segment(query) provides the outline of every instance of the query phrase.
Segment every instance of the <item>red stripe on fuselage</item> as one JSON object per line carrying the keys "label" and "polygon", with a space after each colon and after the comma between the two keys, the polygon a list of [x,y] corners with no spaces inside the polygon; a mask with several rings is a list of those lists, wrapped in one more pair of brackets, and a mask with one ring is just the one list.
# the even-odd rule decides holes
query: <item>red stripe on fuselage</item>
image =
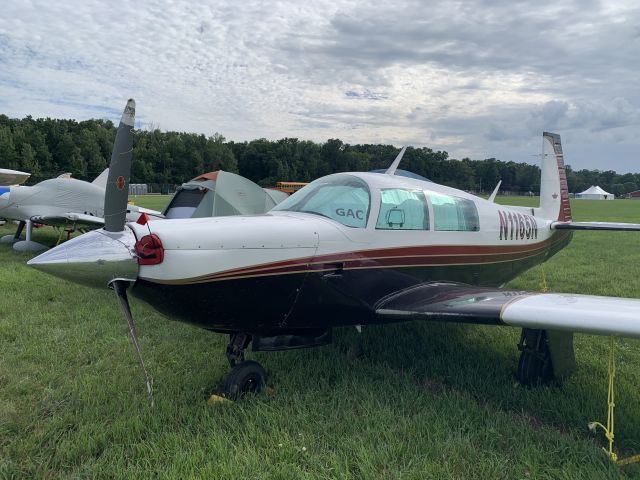
{"label": "red stripe on fuselage", "polygon": [[470,246],[454,245],[398,247],[329,254],[313,257],[307,257],[239,268],[185,279],[173,280],[145,279],[156,283],[191,284],[263,276],[328,271],[339,269],[347,270],[352,269],[435,266],[469,265],[514,262],[546,252],[557,241],[563,240],[556,235],[542,242],[524,245],[496,245],[486,246],[474,245]]}

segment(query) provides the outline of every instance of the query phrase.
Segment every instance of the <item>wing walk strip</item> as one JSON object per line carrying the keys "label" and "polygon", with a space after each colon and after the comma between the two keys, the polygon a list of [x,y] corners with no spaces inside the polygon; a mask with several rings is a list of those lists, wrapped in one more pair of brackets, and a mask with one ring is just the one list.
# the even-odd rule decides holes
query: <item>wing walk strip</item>
{"label": "wing walk strip", "polygon": [[224,271],[186,279],[166,280],[144,277],[140,278],[155,283],[183,285],[268,276],[330,271],[336,270],[340,264],[340,270],[355,270],[383,268],[439,267],[444,266],[485,265],[524,260],[545,253],[557,243],[562,242],[566,235],[558,235],[537,244],[495,246],[451,246],[395,248],[333,254],[317,257],[308,257]]}

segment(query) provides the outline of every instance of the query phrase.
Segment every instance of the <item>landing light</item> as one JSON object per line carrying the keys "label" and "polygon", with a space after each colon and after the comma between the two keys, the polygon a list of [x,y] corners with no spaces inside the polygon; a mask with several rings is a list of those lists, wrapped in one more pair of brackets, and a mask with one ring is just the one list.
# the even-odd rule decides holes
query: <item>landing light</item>
{"label": "landing light", "polygon": [[162,243],[159,237],[155,234],[150,234],[145,236],[135,244],[135,251],[138,257],[138,265],[156,265],[162,263],[164,256],[164,251]]}

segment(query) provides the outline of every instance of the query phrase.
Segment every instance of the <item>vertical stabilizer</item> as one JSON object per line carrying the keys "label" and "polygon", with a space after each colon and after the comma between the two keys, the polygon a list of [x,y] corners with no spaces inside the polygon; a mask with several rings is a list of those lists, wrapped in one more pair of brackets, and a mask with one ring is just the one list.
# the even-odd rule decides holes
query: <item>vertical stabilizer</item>
{"label": "vertical stabilizer", "polygon": [[108,178],[109,170],[107,167],[99,176],[94,179],[91,183],[102,188],[106,188]]}
{"label": "vertical stabilizer", "polygon": [[543,145],[541,175],[540,198],[540,206],[536,214],[542,217],[554,220],[567,221],[571,220],[571,211],[570,207],[566,174],[561,143],[560,135],[543,131]]}

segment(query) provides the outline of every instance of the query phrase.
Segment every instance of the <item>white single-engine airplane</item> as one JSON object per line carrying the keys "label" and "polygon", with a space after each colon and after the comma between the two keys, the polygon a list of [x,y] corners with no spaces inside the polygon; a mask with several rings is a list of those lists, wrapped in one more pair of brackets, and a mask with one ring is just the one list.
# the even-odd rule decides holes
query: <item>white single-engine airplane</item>
{"label": "white single-engine airplane", "polygon": [[[264,215],[168,220],[147,223],[145,218],[125,225],[126,195],[121,195],[115,178],[129,178],[130,152],[110,174],[105,205],[105,228],[79,236],[27,262],[35,268],[82,284],[114,288],[134,334],[126,291],[172,318],[230,336],[226,354],[232,367],[221,394],[234,399],[261,389],[266,373],[257,362],[244,360],[244,353],[250,342],[254,351],[281,350],[329,344],[333,327],[417,320],[461,322],[522,327],[518,380],[527,385],[567,376],[574,366],[573,332],[640,337],[640,300],[570,294],[528,292],[500,289],[502,285],[536,264],[543,263],[570,242],[573,230],[640,230],[640,225],[572,221],[560,137],[544,132],[540,207],[534,208],[503,206],[437,183],[395,175],[404,148],[386,173],[341,172],[315,180]],[[132,135],[133,111],[130,102],[119,125],[117,142]]]}
{"label": "white single-engine airplane", "polygon": [[[14,249],[20,251],[31,251],[47,249],[47,247],[32,240],[33,223],[62,227],[69,232],[79,229],[91,229],[103,227],[104,223],[105,188],[109,169],[105,169],[92,183],[72,178],[70,174],[63,174],[56,178],[48,179],[31,186],[13,186],[0,190],[0,218],[20,221],[15,234],[0,238],[0,243],[12,243]],[[134,221],[144,212],[155,217],[162,217],[162,213],[128,204],[128,219]],[[20,236],[26,225],[26,240],[21,241]]]}

